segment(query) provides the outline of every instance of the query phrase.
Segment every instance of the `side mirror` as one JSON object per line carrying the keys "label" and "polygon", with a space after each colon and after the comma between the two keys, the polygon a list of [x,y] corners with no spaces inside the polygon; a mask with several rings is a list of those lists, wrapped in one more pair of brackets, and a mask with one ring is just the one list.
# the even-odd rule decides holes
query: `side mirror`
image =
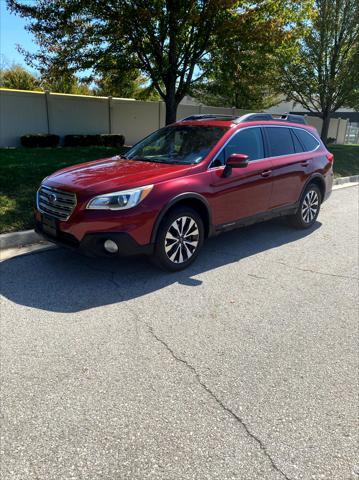
{"label": "side mirror", "polygon": [[223,177],[227,177],[231,174],[232,170],[232,168],[246,168],[248,165],[248,155],[242,154],[231,154],[227,160],[225,168],[223,172]]}
{"label": "side mirror", "polygon": [[242,154],[231,154],[226,163],[227,166],[233,168],[244,168],[248,166],[248,155]]}

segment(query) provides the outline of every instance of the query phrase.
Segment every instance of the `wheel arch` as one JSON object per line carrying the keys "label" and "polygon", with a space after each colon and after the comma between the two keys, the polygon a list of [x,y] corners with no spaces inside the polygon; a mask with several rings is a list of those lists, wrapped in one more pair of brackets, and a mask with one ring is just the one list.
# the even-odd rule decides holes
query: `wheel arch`
{"label": "wheel arch", "polygon": [[175,197],[169,202],[166,205],[161,211],[157,217],[152,231],[151,238],[151,243],[155,243],[159,227],[162,221],[169,212],[175,208],[182,205],[191,207],[198,212],[201,216],[204,224],[205,230],[205,236],[206,238],[212,234],[212,221],[210,207],[208,202],[206,198],[198,193],[192,192],[186,192],[179,195]]}
{"label": "wheel arch", "polygon": [[322,197],[321,202],[325,198],[326,188],[325,180],[324,179],[323,175],[322,175],[318,173],[314,174],[308,179],[303,188],[300,196],[299,201],[301,200],[305,191],[310,184],[314,184],[317,185],[320,190],[321,195]]}

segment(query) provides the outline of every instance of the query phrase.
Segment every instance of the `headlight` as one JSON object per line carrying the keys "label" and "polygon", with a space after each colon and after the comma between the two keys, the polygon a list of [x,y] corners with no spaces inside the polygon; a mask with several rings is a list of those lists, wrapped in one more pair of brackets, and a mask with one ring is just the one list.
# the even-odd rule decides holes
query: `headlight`
{"label": "headlight", "polygon": [[86,208],[88,209],[111,210],[123,210],[131,208],[139,204],[150,193],[153,188],[153,185],[146,186],[129,190],[114,192],[102,195],[97,196],[90,200]]}

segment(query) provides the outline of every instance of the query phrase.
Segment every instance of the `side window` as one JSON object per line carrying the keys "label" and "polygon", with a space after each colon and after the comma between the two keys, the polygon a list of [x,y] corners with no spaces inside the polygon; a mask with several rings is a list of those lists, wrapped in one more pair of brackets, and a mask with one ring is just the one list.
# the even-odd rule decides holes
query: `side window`
{"label": "side window", "polygon": [[302,153],[304,150],[300,142],[295,134],[295,132],[292,128],[291,130],[292,138],[294,144],[295,152],[298,153]]}
{"label": "side window", "polygon": [[295,134],[299,139],[303,145],[305,149],[305,151],[312,151],[316,149],[319,145],[319,141],[314,138],[311,134],[302,129],[295,129],[293,130]]}
{"label": "side window", "polygon": [[294,146],[291,134],[290,129],[285,127],[267,127],[265,128],[269,143],[270,151],[270,156],[281,156],[285,155],[294,154],[295,152]]}
{"label": "side window", "polygon": [[250,128],[244,129],[236,134],[233,139],[229,141],[225,148],[225,160],[231,155],[235,153],[239,153],[248,155],[250,161],[264,158],[264,151],[262,135],[260,128],[253,127],[255,128]]}
{"label": "side window", "polygon": [[219,167],[224,165],[225,163],[225,149],[222,149],[221,151],[212,162],[211,165],[211,167]]}

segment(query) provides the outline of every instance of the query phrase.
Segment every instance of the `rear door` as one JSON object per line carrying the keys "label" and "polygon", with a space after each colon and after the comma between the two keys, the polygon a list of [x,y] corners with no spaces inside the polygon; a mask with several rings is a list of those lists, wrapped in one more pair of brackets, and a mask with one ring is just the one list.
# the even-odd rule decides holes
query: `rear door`
{"label": "rear door", "polygon": [[272,125],[263,127],[269,158],[272,163],[272,179],[273,185],[269,208],[273,209],[293,204],[297,201],[299,197],[307,177],[307,172],[309,164],[308,154],[305,153],[300,142],[293,132],[291,128],[287,126],[281,126]]}
{"label": "rear door", "polygon": [[[250,217],[268,210],[271,190],[271,161],[265,158],[263,135],[260,127],[254,126],[239,129],[216,156],[211,163],[211,185],[212,189],[211,202],[213,223],[219,225]],[[230,155],[235,153],[241,153],[249,156],[249,165],[245,168],[233,168],[231,174],[227,177],[222,176],[226,161]]]}

